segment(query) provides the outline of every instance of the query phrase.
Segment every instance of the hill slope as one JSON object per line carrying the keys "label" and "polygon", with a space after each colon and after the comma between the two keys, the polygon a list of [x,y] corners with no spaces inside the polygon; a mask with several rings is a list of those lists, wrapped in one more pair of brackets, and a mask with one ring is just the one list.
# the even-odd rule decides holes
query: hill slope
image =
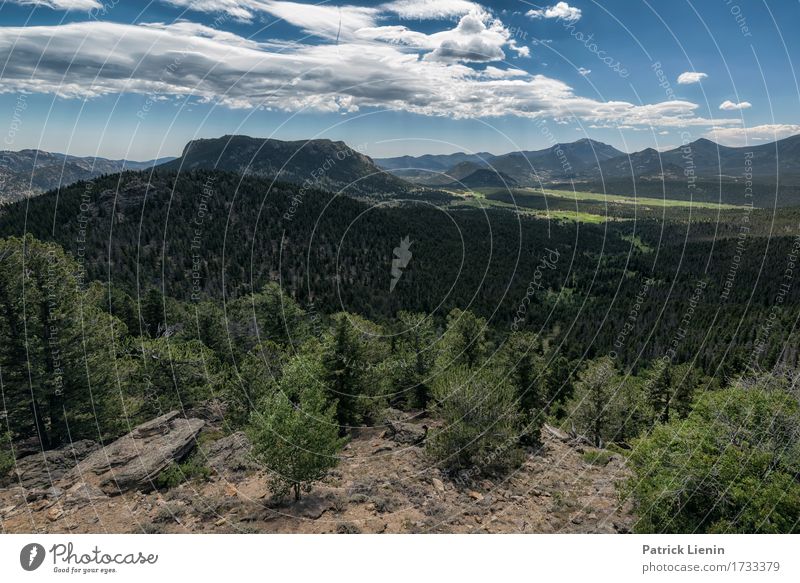
{"label": "hill slope", "polygon": [[181,157],[160,166],[161,170],[186,172],[196,170],[220,170],[275,179],[302,185],[306,188],[318,188],[334,191],[342,191],[349,195],[363,195],[405,192],[411,187],[409,183],[382,170],[368,157],[347,146],[344,142],[327,140],[284,141],[236,135],[218,138],[193,140],[187,144]]}
{"label": "hill slope", "polygon": [[87,180],[105,174],[115,174],[126,170],[143,170],[168,161],[173,158],[163,158],[141,162],[122,160],[113,160],[96,157],[80,157],[29,149],[18,151],[0,151],[0,203],[14,201],[66,186],[80,180]]}

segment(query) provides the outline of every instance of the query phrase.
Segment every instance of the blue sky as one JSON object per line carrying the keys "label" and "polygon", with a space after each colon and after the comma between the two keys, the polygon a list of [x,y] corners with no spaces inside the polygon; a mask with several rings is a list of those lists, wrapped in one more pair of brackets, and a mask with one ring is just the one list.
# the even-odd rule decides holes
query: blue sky
{"label": "blue sky", "polygon": [[145,159],[178,154],[189,139],[236,133],[283,139],[337,138],[373,156],[471,151],[503,152],[544,147],[589,136],[630,152],[646,147],[667,148],[705,136],[727,145],[756,144],[800,133],[798,79],[794,67],[800,44],[793,28],[800,19],[800,2],[743,0],[695,1],[616,0],[537,3],[514,1],[476,3],[466,0],[404,0],[309,3],[265,0],[6,0],[0,7],[0,149],[32,148],[114,158]]}

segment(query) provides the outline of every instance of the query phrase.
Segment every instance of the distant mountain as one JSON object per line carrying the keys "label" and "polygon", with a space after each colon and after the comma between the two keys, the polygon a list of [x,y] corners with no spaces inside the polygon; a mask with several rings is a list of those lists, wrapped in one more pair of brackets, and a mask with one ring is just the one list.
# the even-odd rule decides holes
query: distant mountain
{"label": "distant mountain", "polygon": [[404,192],[412,188],[411,184],[379,168],[371,158],[352,149],[343,142],[324,139],[295,141],[255,138],[239,135],[218,138],[193,140],[187,144],[181,157],[160,166],[160,170],[176,171],[207,170],[221,170],[275,179],[315,188],[336,191],[340,190],[349,195],[365,195]]}
{"label": "distant mountain", "polygon": [[[496,176],[478,172],[470,181],[473,188],[497,182],[497,175],[518,186],[535,187],[542,185],[615,193],[638,193],[644,196],[656,196],[742,204],[750,200],[744,193],[752,194],[752,203],[762,206],[800,204],[800,134],[771,143],[742,147],[726,147],[704,138],[663,152],[650,148],[628,155],[609,145],[589,139],[557,145],[542,150],[513,152],[476,161],[460,154],[451,159],[439,156],[403,157],[384,162],[387,166],[404,164],[406,168],[429,168],[411,171],[394,168],[393,173],[404,173],[407,180],[421,185],[457,187],[456,183],[482,169],[490,169]],[[434,168],[449,161],[456,162],[448,169]]]}
{"label": "distant mountain", "polygon": [[512,187],[517,186],[517,182],[511,177],[490,168],[480,168],[449,185],[455,188],[470,188],[493,187]]}
{"label": "distant mountain", "polygon": [[115,174],[125,170],[143,170],[168,161],[174,158],[163,158],[141,162],[124,160],[113,160],[97,157],[79,157],[30,149],[18,151],[0,151],[0,203],[18,200],[71,184],[80,180],[85,180],[106,174]]}
{"label": "distant mountain", "polygon": [[[612,146],[590,139],[582,139],[572,143],[558,144],[546,149],[534,151],[520,151],[497,156],[486,154],[478,155],[454,154],[447,156],[402,157],[380,161],[386,168],[399,175],[403,173],[404,178],[417,183],[433,186],[450,184],[454,180],[461,180],[481,169],[489,168],[514,183],[523,186],[537,186],[543,181],[562,180],[571,178],[580,172],[585,172],[610,159],[624,154]],[[414,174],[408,173],[408,168],[420,169]],[[475,178],[488,178],[488,175],[477,174]],[[452,165],[444,167],[448,162]]]}
{"label": "distant mountain", "polygon": [[[736,147],[723,146],[707,139],[702,138],[683,146],[663,152],[649,149],[607,161],[600,166],[603,176],[611,179],[631,177],[646,179],[650,178],[685,179],[693,174],[702,180],[717,179],[737,181],[750,174],[754,180],[776,182],[777,177],[781,176],[781,182],[795,182],[800,175],[800,134],[775,142],[756,146]],[[586,178],[597,178],[596,173],[585,173]]]}
{"label": "distant mountain", "polygon": [[450,169],[456,165],[465,162],[470,162],[480,165],[484,165],[496,156],[487,152],[483,152],[474,154],[468,154],[461,152],[457,153],[442,155],[425,155],[416,157],[410,156],[403,156],[392,158],[375,159],[375,163],[380,167],[386,170],[396,171],[417,170],[424,170],[436,172],[444,172]]}

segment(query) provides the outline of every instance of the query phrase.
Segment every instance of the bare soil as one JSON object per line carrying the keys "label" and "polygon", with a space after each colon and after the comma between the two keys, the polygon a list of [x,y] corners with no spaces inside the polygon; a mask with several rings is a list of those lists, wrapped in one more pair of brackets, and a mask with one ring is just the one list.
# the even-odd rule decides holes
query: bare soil
{"label": "bare soil", "polygon": [[63,496],[25,502],[26,492],[18,486],[0,490],[0,531],[10,533],[603,533],[628,532],[635,521],[628,503],[620,501],[615,485],[629,476],[622,457],[614,453],[606,465],[587,464],[583,454],[590,449],[543,431],[543,449],[529,452],[522,467],[504,478],[479,478],[468,483],[453,481],[432,466],[422,447],[396,444],[379,427],[361,430],[344,449],[342,463],[298,502],[273,500],[269,490],[269,475],[263,472],[213,474],[209,479],[185,483],[166,491],[130,492],[114,497],[85,497]]}

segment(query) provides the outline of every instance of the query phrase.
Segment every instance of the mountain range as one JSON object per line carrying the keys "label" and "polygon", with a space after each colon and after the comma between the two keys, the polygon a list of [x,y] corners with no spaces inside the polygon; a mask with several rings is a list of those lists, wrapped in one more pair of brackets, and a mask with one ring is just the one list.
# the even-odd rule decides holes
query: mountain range
{"label": "mountain range", "polygon": [[663,152],[651,148],[628,154],[596,140],[584,139],[539,150],[494,155],[486,152],[372,159],[341,142],[324,139],[289,141],[229,135],[218,138],[190,140],[180,157],[139,162],[78,157],[32,150],[0,153],[0,202],[17,200],[100,175],[155,167],[159,171],[219,170],[267,178],[354,196],[407,196],[437,188],[466,190],[484,187],[532,187],[571,188],[588,191],[718,201],[740,204],[751,202],[757,206],[788,206],[800,204],[800,135],[758,146],[726,147],[704,138]]}
{"label": "mountain range", "polygon": [[[534,151],[521,151],[498,155],[484,153],[472,155],[460,153],[442,156],[400,157],[375,160],[379,166],[410,181],[431,186],[467,187],[494,186],[499,176],[505,178],[507,184],[532,187],[568,181],[583,189],[617,192],[607,186],[612,183],[618,188],[630,191],[642,183],[656,182],[670,194],[686,191],[690,182],[702,182],[732,184],[753,182],[762,185],[800,185],[800,134],[771,143],[744,147],[727,147],[703,138],[679,147],[661,152],[651,148],[628,154],[602,142],[586,139]],[[441,169],[450,162],[454,162],[448,169]],[[482,178],[490,182],[481,185]],[[488,167],[493,173],[484,172]]]}
{"label": "mountain range", "polygon": [[18,200],[62,187],[81,180],[86,180],[106,174],[115,174],[127,170],[137,171],[150,168],[173,159],[171,157],[145,161],[115,160],[98,157],[80,157],[31,149],[17,151],[0,151],[0,203]]}

